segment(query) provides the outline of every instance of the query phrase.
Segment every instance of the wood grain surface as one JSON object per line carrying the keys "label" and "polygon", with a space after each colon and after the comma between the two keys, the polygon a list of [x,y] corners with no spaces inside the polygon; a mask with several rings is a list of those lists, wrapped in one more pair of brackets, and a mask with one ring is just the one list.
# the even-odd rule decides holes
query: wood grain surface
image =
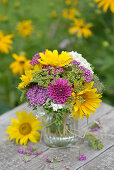
{"label": "wood grain surface", "polygon": [[[28,145],[32,145],[40,151],[45,151],[40,155],[31,160],[30,162],[26,163],[22,160],[22,156],[16,152],[20,145],[17,145],[14,141],[12,142],[8,140],[8,134],[5,133],[6,127],[11,124],[10,123],[12,117],[16,119],[16,110],[18,111],[25,110],[29,112],[33,110],[26,105],[28,104],[24,104],[0,116],[0,170],[50,170],[53,166],[55,170],[66,170],[63,166],[67,164],[71,165],[71,170],[78,170],[76,169],[83,170],[114,170],[114,137],[111,137],[110,134],[114,134],[114,108],[106,104],[102,103],[100,107],[97,109],[95,114],[90,117],[92,118],[88,120],[90,125],[94,120],[100,120],[101,124],[103,125],[103,129],[100,130],[97,135],[103,141],[104,147],[102,150],[96,151],[89,147],[87,141],[83,142],[83,140],[79,140],[76,144],[75,146],[68,148],[50,148],[44,145],[42,141],[38,142],[40,143],[34,144],[28,143]],[[46,156],[48,156],[53,157],[54,155],[58,155],[62,156],[63,160],[62,162],[50,163],[50,164],[46,162]],[[83,120],[79,120],[79,128],[83,130],[87,125],[86,120],[82,121]],[[86,161],[84,161],[80,162],[78,159],[79,155],[79,151],[83,154],[85,154],[87,158]],[[109,134],[104,137],[103,133],[104,134]]]}

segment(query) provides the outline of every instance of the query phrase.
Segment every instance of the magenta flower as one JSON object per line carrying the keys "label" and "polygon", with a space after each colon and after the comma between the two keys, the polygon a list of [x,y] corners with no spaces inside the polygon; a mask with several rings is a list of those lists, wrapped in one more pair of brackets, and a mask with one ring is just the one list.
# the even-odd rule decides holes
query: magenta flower
{"label": "magenta flower", "polygon": [[23,149],[19,149],[18,147],[17,152],[24,155],[26,152],[27,151]]}
{"label": "magenta flower", "polygon": [[97,125],[96,127],[91,129],[91,132],[94,132],[99,130],[100,129]]}
{"label": "magenta flower", "polygon": [[[38,53],[34,55],[30,63],[32,66],[38,64],[39,63],[38,59],[42,58],[38,55],[40,54]],[[41,52],[44,53],[46,52]]]}
{"label": "magenta flower", "polygon": [[47,155],[46,160],[47,163],[52,163],[52,162],[48,157]]}
{"label": "magenta flower", "polygon": [[61,104],[65,104],[63,103],[67,102],[68,98],[70,97],[72,92],[72,88],[69,84],[69,82],[65,79],[59,78],[58,80],[54,79],[50,84],[48,89],[48,93],[49,97],[53,99],[56,103]]}
{"label": "magenta flower", "polygon": [[79,65],[81,63],[76,61],[77,60],[73,60],[72,59],[71,64],[75,65]]}
{"label": "magenta flower", "polygon": [[84,73],[83,72],[82,77],[85,77],[86,82],[91,82],[91,78],[92,74],[91,71],[82,66],[78,66],[78,69],[82,70]]}
{"label": "magenta flower", "polygon": [[79,160],[82,161],[86,160],[86,156],[83,154],[79,156]]}
{"label": "magenta flower", "polygon": [[43,104],[46,100],[48,97],[48,93],[47,89],[42,88],[44,87],[38,86],[37,84],[33,86],[34,87],[29,88],[26,94],[27,94],[27,99],[31,100],[30,101],[30,105],[33,106],[37,104],[39,106]]}
{"label": "magenta flower", "polygon": [[43,69],[47,69],[48,71],[49,76],[51,73],[50,74],[51,70],[50,68],[54,68],[54,72],[55,76],[57,75],[57,71],[60,71],[61,74],[64,70],[63,68],[59,67],[57,67],[55,68],[49,65],[45,65],[44,64]]}

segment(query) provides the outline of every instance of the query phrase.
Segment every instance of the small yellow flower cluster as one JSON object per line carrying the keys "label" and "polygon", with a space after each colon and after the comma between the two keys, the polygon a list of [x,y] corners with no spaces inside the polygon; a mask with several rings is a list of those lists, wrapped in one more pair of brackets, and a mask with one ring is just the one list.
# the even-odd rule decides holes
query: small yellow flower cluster
{"label": "small yellow flower cluster", "polygon": [[64,9],[62,14],[63,18],[67,19],[72,20],[74,19],[76,15],[79,15],[79,11],[77,9],[73,8],[68,8],[70,9]]}
{"label": "small yellow flower cluster", "polygon": [[71,27],[69,29],[69,33],[72,35],[77,34],[78,37],[85,36],[83,37],[87,38],[92,35],[92,33],[90,29],[92,26],[92,24],[91,23],[85,24],[84,19],[81,19],[77,18],[80,17],[80,12],[76,9],[77,8],[73,6],[76,6],[78,3],[78,1],[70,0],[66,0],[65,3],[67,7],[68,8],[65,8],[62,12],[62,17],[66,19],[68,19],[72,21]]}
{"label": "small yellow flower cluster", "polygon": [[18,23],[17,28],[18,31],[20,35],[24,38],[28,37],[32,32],[34,29],[34,27],[32,25],[32,21],[30,20],[25,20],[23,21]]}

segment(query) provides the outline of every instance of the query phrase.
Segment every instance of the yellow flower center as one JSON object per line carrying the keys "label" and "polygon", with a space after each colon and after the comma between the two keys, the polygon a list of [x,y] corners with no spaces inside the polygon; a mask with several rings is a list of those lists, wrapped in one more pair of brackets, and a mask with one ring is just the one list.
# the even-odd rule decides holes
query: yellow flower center
{"label": "yellow flower center", "polygon": [[26,135],[30,133],[32,129],[30,124],[28,123],[24,123],[20,125],[19,130],[22,135]]}
{"label": "yellow flower center", "polygon": [[59,89],[59,91],[64,91],[61,89]]}

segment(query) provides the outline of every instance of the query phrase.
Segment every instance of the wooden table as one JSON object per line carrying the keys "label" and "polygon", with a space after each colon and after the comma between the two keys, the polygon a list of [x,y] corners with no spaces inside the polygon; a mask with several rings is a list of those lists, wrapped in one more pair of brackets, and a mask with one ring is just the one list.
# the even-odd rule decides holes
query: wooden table
{"label": "wooden table", "polygon": [[[59,149],[61,148],[54,149],[56,148],[50,148],[46,146],[42,143],[40,142],[36,144],[32,144],[32,146],[39,149],[39,151],[44,151],[44,153],[36,157],[29,162],[25,163],[22,159],[22,154],[21,156],[18,152],[17,154],[17,148],[23,148],[19,145],[15,144],[15,142],[12,142],[8,140],[8,134],[5,133],[6,127],[11,124],[10,123],[12,117],[16,119],[16,110],[18,111],[25,110],[29,112],[32,110],[26,106],[28,105],[24,104],[0,116],[0,170],[49,170],[53,166],[55,170],[64,170],[66,169],[62,166],[67,164],[71,164],[71,170],[78,170],[76,169],[83,170],[114,170],[114,137],[107,136],[103,137],[99,137],[103,140],[104,147],[102,150],[96,151],[89,147],[87,142],[81,142],[74,146],[76,147],[67,148]],[[114,108],[106,104],[102,103],[100,107],[97,110],[95,114],[90,117],[95,120],[99,119],[102,125],[103,125],[103,129],[99,133],[101,132],[107,134],[114,134]],[[61,155],[63,159],[63,161],[62,162],[50,163],[50,164],[46,162],[46,156],[52,156],[54,155]],[[80,161],[78,160],[79,154],[79,149],[82,154],[85,154],[87,158],[86,161]],[[82,121],[79,121],[79,128],[86,126],[86,120]],[[91,119],[89,119],[89,123],[93,123]],[[27,144],[31,146],[31,143]]]}

